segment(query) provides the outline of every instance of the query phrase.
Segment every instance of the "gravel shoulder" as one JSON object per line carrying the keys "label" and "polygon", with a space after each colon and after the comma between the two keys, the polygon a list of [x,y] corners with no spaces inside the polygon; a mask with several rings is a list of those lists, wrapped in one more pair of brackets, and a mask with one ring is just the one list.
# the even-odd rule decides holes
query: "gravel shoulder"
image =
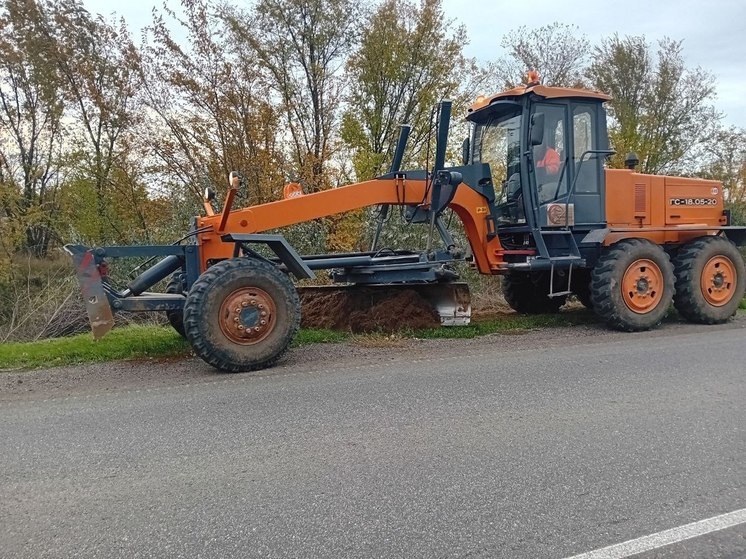
{"label": "gravel shoulder", "polygon": [[469,339],[426,340],[405,338],[387,339],[366,337],[343,343],[312,344],[290,350],[286,357],[273,368],[252,373],[236,374],[220,373],[196,358],[158,359],[118,361],[41,369],[0,372],[0,402],[91,396],[100,393],[151,389],[191,384],[225,382],[246,376],[263,377],[293,375],[315,372],[349,370],[377,364],[393,364],[462,356],[462,362],[468,364],[469,355],[490,353],[496,355],[545,348],[613,342],[623,343],[640,338],[658,338],[705,332],[746,329],[746,315],[741,314],[728,323],[714,326],[702,326],[670,321],[655,331],[629,334],[612,331],[601,325],[559,327],[495,334]]}

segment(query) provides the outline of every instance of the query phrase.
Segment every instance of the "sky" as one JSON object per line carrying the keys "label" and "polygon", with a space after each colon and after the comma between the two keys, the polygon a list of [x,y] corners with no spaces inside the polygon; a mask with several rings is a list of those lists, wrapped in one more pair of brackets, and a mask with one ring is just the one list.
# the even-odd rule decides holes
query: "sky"
{"label": "sky", "polygon": [[[483,62],[496,59],[504,53],[499,44],[504,34],[521,26],[535,28],[558,21],[578,26],[592,44],[615,33],[622,35],[645,35],[651,43],[666,37],[683,41],[683,52],[688,68],[700,67],[714,75],[717,93],[716,108],[725,114],[724,123],[746,128],[746,0],[626,0],[614,3],[600,0],[545,0],[517,1],[495,0],[490,1],[442,0],[446,16],[465,26],[470,41],[464,53]],[[149,23],[153,6],[162,6],[162,0],[83,0],[90,12],[108,15],[114,12],[125,18],[136,37],[142,27]],[[237,4],[249,3],[244,0],[235,0]]]}

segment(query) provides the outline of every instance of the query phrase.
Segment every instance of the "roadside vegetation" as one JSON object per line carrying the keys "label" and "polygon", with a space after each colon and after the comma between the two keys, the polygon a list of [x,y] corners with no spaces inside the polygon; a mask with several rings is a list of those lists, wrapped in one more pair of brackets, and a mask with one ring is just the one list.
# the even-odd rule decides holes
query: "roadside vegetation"
{"label": "roadside vegetation", "polygon": [[[28,369],[120,360],[184,358],[192,354],[187,342],[168,326],[160,325],[127,325],[113,330],[101,340],[94,341],[90,332],[64,338],[0,344],[0,370]],[[390,347],[405,344],[407,339],[464,339],[493,334],[521,334],[537,328],[562,327],[597,323],[597,318],[590,312],[581,308],[574,308],[557,314],[545,315],[494,314],[474,317],[468,326],[384,333],[356,334],[320,329],[301,329],[293,342],[293,347],[317,343],[336,343],[347,342],[369,347]],[[673,322],[679,319],[673,310],[666,319]],[[741,302],[741,309],[746,309],[746,298]]]}
{"label": "roadside vegetation", "polygon": [[[579,28],[559,22],[532,29],[522,27],[495,39],[497,58],[483,52],[479,60],[465,56],[470,31],[444,10],[442,0],[261,0],[255,1],[165,0],[141,34],[119,18],[87,12],[82,0],[0,0],[0,344],[71,335],[85,330],[85,318],[70,263],[60,250],[64,243],[94,245],[173,242],[185,234],[192,216],[201,211],[201,194],[209,184],[222,199],[229,170],[241,171],[246,184],[238,203],[257,204],[278,199],[287,180],[301,182],[305,193],[372,178],[388,168],[400,122],[413,125],[403,167],[422,168],[432,157],[433,105],[442,98],[453,98],[457,115],[477,96],[520,84],[528,68],[537,69],[546,85],[598,88],[611,94],[609,131],[617,154],[608,164],[622,166],[624,153],[636,151],[644,172],[702,176],[722,181],[734,222],[743,224],[746,206],[746,131],[728,126],[716,103],[714,77],[704,68],[686,67],[683,37],[656,43],[643,36],[612,35],[593,42]],[[282,232],[301,253],[348,251],[370,246],[376,212],[361,211],[288,228]],[[423,249],[424,228],[405,226],[401,215],[391,214],[381,238],[381,247]],[[456,161],[466,129],[454,121],[449,159]],[[113,283],[124,285],[135,262],[110,270]],[[484,280],[469,278],[476,301]]]}
{"label": "roadside vegetation", "polygon": [[[152,326],[128,325],[114,330],[98,341],[93,340],[92,335],[88,333],[62,338],[35,341],[0,344],[0,369],[35,368],[126,359],[185,357],[191,353],[188,343],[168,326]],[[534,316],[506,315],[477,319],[470,326],[398,332],[393,334],[374,334],[355,335],[343,332],[320,329],[301,329],[293,343],[294,347],[317,343],[359,342],[364,345],[376,345],[386,339],[423,338],[472,338],[479,335],[511,331],[523,331],[541,327],[566,326],[594,321],[592,314],[581,311],[572,311],[556,315],[540,315]]]}
{"label": "roadside vegetation", "polygon": [[68,337],[27,342],[7,343],[0,345],[0,369],[31,368],[59,366],[89,362],[97,362],[121,359],[132,359],[156,357],[163,358],[187,355],[189,346],[171,327],[130,325],[122,328],[116,328],[101,340],[95,341],[90,333]]}

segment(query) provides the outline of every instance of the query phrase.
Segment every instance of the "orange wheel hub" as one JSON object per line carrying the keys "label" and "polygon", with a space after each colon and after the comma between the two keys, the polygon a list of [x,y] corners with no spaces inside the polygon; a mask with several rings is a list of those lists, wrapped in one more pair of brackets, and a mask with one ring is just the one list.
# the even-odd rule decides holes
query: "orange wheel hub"
{"label": "orange wheel hub", "polygon": [[736,279],[736,270],[732,261],[724,255],[719,255],[710,259],[705,265],[702,272],[700,283],[702,292],[706,302],[713,306],[719,307],[728,303],[733,297],[735,293]]}
{"label": "orange wheel hub", "polygon": [[248,345],[258,343],[267,337],[275,327],[276,321],[276,308],[273,300],[266,292],[261,289],[250,287],[238,289],[225,298],[221,305],[219,324],[224,335],[237,344]]}
{"label": "orange wheel hub", "polygon": [[621,285],[623,299],[628,308],[632,311],[639,314],[645,314],[655,309],[663,296],[664,286],[663,273],[657,264],[651,260],[641,259],[632,263],[627,269],[624,274]]}

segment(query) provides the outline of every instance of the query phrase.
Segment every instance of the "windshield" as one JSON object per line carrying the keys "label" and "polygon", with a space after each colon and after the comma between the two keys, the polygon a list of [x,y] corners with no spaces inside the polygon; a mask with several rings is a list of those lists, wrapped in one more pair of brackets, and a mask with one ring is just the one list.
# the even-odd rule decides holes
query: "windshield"
{"label": "windshield", "polygon": [[493,179],[499,184],[510,178],[513,174],[520,173],[520,137],[521,115],[505,114],[494,117],[485,124],[478,124],[475,129],[474,144],[474,163],[489,163]]}
{"label": "windshield", "polygon": [[501,186],[496,202],[498,211],[497,220],[498,224],[516,224],[525,223],[525,215],[521,195],[520,164],[521,158],[521,145],[520,140],[522,115],[514,110],[509,112],[496,115],[485,124],[477,124],[474,137],[474,162],[489,163],[493,180]]}

